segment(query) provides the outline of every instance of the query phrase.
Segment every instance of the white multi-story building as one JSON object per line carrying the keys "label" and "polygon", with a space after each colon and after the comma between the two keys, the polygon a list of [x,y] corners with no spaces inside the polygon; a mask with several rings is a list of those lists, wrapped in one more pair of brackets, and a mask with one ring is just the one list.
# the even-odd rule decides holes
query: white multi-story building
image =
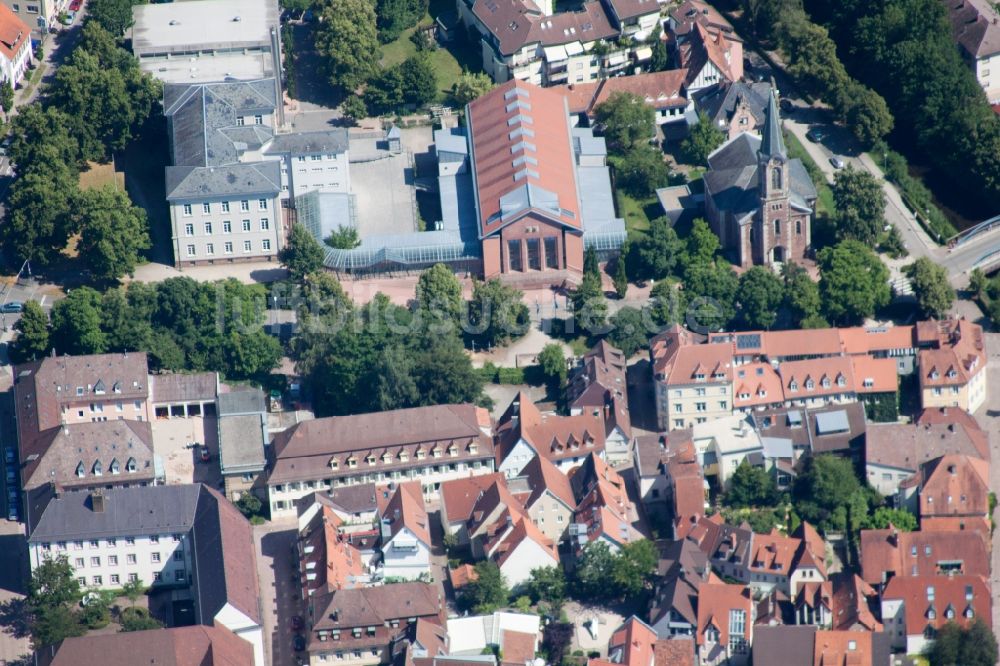
{"label": "white multi-story building", "polygon": [[252,532],[247,520],[217,492],[199,484],[100,489],[59,493],[50,488],[48,494],[36,493],[34,499],[42,506],[28,536],[29,557],[32,571],[48,559],[65,557],[83,588],[117,590],[129,581],[139,581],[145,586],[170,588],[174,599],[194,601],[195,621],[204,624],[219,623],[254,645],[255,666],[264,666],[263,634]]}
{"label": "white multi-story building", "polygon": [[30,27],[6,4],[0,4],[0,75],[4,82],[9,82],[12,87],[17,87],[32,61],[32,53],[30,33]]}
{"label": "white multi-story building", "polygon": [[3,0],[2,4],[21,20],[29,29],[33,37],[39,39],[48,34],[50,28],[57,25],[59,15],[69,6],[70,0]]}
{"label": "white multi-story building", "polygon": [[959,44],[963,56],[973,69],[990,102],[994,104],[1000,103],[1000,13],[996,4],[987,0],[959,0],[945,4],[951,20],[953,36]]}

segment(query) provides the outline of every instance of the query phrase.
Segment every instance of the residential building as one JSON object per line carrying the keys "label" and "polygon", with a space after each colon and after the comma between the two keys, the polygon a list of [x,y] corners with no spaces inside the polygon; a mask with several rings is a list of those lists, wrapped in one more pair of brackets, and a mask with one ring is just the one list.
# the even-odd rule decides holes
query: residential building
{"label": "residential building", "polygon": [[[565,281],[577,282],[582,274],[584,247],[592,247],[604,254],[616,252],[624,241],[624,222],[614,214],[604,140],[593,136],[592,129],[571,128],[566,102],[562,94],[517,80],[500,86],[469,104],[466,111],[470,165],[476,217],[482,249],[483,272],[486,279],[497,277],[523,285],[559,284]],[[476,5],[490,3],[494,0],[479,0]]]}
{"label": "residential building", "polygon": [[614,464],[631,459],[632,430],[628,402],[627,377],[627,360],[621,351],[602,340],[583,356],[579,365],[569,374],[566,397],[570,414],[576,415],[586,411],[602,411],[605,423],[605,452],[608,460]]}
{"label": "residential building", "polygon": [[108,666],[123,665],[141,655],[143,661],[181,666],[234,666],[254,663],[253,645],[221,625],[202,626],[198,625],[164,629],[96,634],[68,638],[35,651],[33,663],[37,666]]}
{"label": "residential building", "polygon": [[657,572],[659,579],[650,606],[650,625],[661,639],[683,636],[694,636],[698,625],[698,593],[701,585],[711,580],[716,580],[706,556],[693,541],[686,539],[658,542],[660,553]]}
{"label": "residential building", "polygon": [[830,453],[852,458],[861,464],[864,460],[866,431],[869,426],[866,421],[864,404],[859,403],[831,404],[816,408],[783,407],[751,412],[749,418],[763,439],[786,439],[791,441],[796,460],[806,453],[814,455]]}
{"label": "residential building", "polygon": [[329,506],[317,503],[317,509],[310,520],[299,531],[296,546],[298,556],[302,590],[304,597],[330,593],[336,590],[359,587],[370,581],[370,567],[360,549],[341,533],[342,521],[336,512]]}
{"label": "residential building", "polygon": [[217,415],[217,402],[220,391],[230,390],[220,384],[218,374],[213,372],[202,373],[180,373],[149,375],[151,411],[156,420],[197,417],[211,417]]}
{"label": "residential building", "polygon": [[303,496],[296,503],[298,518],[298,528],[301,532],[323,508],[329,508],[339,521],[338,529],[342,532],[355,532],[372,530],[376,521],[378,505],[376,497],[377,491],[374,483],[336,487]]}
{"label": "residential building", "polygon": [[840,631],[860,630],[869,631],[882,631],[882,625],[877,619],[873,610],[878,608],[878,592],[853,573],[840,572],[832,575],[829,580],[822,582],[805,582],[799,588],[792,601],[795,623],[802,625],[814,625],[822,628]]}
{"label": "residential building", "polygon": [[482,539],[476,542],[473,552],[481,552],[482,556],[491,560],[496,564],[511,590],[517,590],[531,579],[531,571],[537,568],[560,567],[560,558],[555,542],[544,535],[525,513],[515,512],[505,512],[499,520],[487,526]]}
{"label": "residential building", "polygon": [[455,534],[459,544],[468,544],[469,537],[466,527],[472,515],[473,509],[486,490],[495,483],[504,479],[503,475],[499,473],[491,473],[479,475],[470,475],[464,478],[454,479],[441,483],[439,491],[441,502],[440,517],[445,534]]}
{"label": "residential building", "polygon": [[709,581],[702,584],[698,590],[697,625],[695,638],[698,661],[704,666],[715,666],[721,664],[736,666],[749,663],[750,647],[753,639],[754,617],[754,608],[749,588],[742,585],[732,585],[717,581]]}
{"label": "residential building", "polygon": [[897,502],[903,503],[912,495],[912,484],[908,484],[904,492],[900,492],[902,485],[917,474],[923,464],[942,456],[957,455],[988,459],[990,452],[985,440],[978,438],[966,425],[953,423],[926,423],[922,424],[870,424],[867,429],[865,448],[865,466],[868,483],[885,496],[898,496]]}
{"label": "residential building", "polygon": [[83,588],[118,589],[126,582],[138,580],[145,585],[172,589],[173,599],[193,602],[195,622],[206,625],[219,624],[252,644],[255,666],[264,666],[264,646],[254,544],[250,524],[224,497],[202,483],[73,491],[51,496],[28,526],[29,557],[32,571],[48,558],[65,556]]}
{"label": "residential building", "polygon": [[490,647],[500,647],[506,634],[526,635],[535,637],[536,641],[542,630],[541,619],[538,615],[503,611],[497,611],[491,614],[448,618],[447,625],[450,654],[458,658],[473,659]]}
{"label": "residential building", "polygon": [[400,483],[393,492],[385,506],[380,508],[381,550],[381,573],[387,579],[399,579],[414,580],[431,576],[430,564],[431,548],[430,526],[427,512],[425,508],[420,481]]}
{"label": "residential building", "polygon": [[884,530],[861,530],[859,552],[862,577],[868,584],[881,587],[895,576],[922,577],[960,575],[979,576],[987,580],[990,569],[990,557],[982,535],[970,530],[944,530],[903,532],[891,526]]}
{"label": "residential building", "polygon": [[496,439],[497,469],[509,478],[522,475],[525,467],[536,455],[544,456],[564,473],[582,463],[591,453],[605,457],[605,427],[603,413],[583,412],[577,415],[563,416],[541,412],[526,392],[520,392],[513,400],[498,422]]}
{"label": "residential building", "polygon": [[285,238],[280,200],[282,180],[279,160],[253,159],[272,138],[276,127],[277,90],[274,79],[198,84],[165,84],[163,103],[171,149],[171,165],[166,168],[166,197],[170,213],[175,267],[220,262],[275,260]]}
{"label": "residential building", "polygon": [[680,638],[672,640],[659,638],[655,630],[640,619],[633,615],[612,634],[608,644],[608,652],[607,659],[595,658],[588,659],[588,666],[607,666],[611,664],[627,666],[694,666],[694,642],[688,638]]}
{"label": "residential building", "polygon": [[920,321],[916,326],[915,333],[919,348],[918,356],[921,398],[921,404],[924,409],[943,407],[957,407],[973,414],[985,403],[987,395],[987,361],[982,327],[964,319]]}
{"label": "residential building", "polygon": [[269,443],[265,397],[262,391],[257,388],[223,393],[218,396],[217,415],[220,469],[223,479],[226,496],[235,502],[246,492],[250,492],[262,477],[266,464],[266,448]]}
{"label": "residential building", "polygon": [[[813,655],[815,637],[817,633],[817,627],[813,625],[797,625],[777,624],[773,625],[759,624],[755,627],[752,651],[753,662],[767,664],[773,663],[785,666],[814,666]],[[823,666],[821,662],[815,666]]]}
{"label": "residential building", "polygon": [[[31,36],[31,28],[6,2],[0,5],[0,81],[9,83],[14,90],[18,87],[33,59]],[[20,7],[20,2],[14,5]]]}
{"label": "residential building", "polygon": [[586,120],[588,124],[595,122],[597,108],[614,94],[623,93],[636,95],[655,110],[655,122],[659,125],[686,120],[694,115],[694,103],[688,95],[686,85],[687,71],[682,68],[656,72],[639,73],[628,76],[606,78],[582,83],[570,82],[558,88],[566,97],[570,113]]}
{"label": "residential building", "polygon": [[677,325],[675,325],[650,340],[650,351],[655,387],[658,427],[662,430],[689,428],[731,414],[733,409],[732,346],[725,343],[704,344],[701,337]]}
{"label": "residential building", "polygon": [[577,500],[577,509],[569,533],[575,548],[579,551],[589,543],[599,541],[604,543],[615,553],[627,544],[644,538],[643,534],[635,527],[640,523],[638,510],[630,500],[624,478],[596,454],[591,454],[580,467],[571,472],[571,484]]}
{"label": "residential building", "polygon": [[272,516],[288,515],[295,510],[294,501],[317,490],[358,484],[397,482],[408,479],[421,481],[425,495],[437,491],[441,482],[474,474],[488,474],[494,472],[493,427],[488,411],[470,404],[420,407],[376,413],[322,418],[299,423],[275,436],[268,470],[267,487]]}
{"label": "residential building", "polygon": [[443,621],[444,602],[436,588],[428,583],[409,582],[382,586],[335,590],[327,594],[316,594],[308,600],[307,634],[308,638],[306,649],[311,664],[334,661],[353,665],[372,665],[389,662],[392,644],[407,635],[411,626],[422,620],[441,625]]}
{"label": "residential building", "polygon": [[10,10],[30,31],[30,39],[39,40],[49,34],[49,30],[57,25],[59,15],[69,6],[69,0],[33,0],[29,2],[15,2],[11,0],[3,0],[2,4]]}
{"label": "residential building", "polygon": [[707,504],[706,497],[707,486],[701,465],[698,460],[696,448],[692,438],[675,437],[671,439],[664,456],[664,476],[666,480],[666,493],[669,500],[674,540],[684,538],[697,522],[704,516]]}
{"label": "residential building", "polygon": [[890,663],[891,655],[890,637],[887,632],[818,630],[815,626],[781,625],[766,626],[758,624],[754,629],[753,663],[780,664],[784,666],[883,666]]}
{"label": "residential building", "polygon": [[[282,72],[278,1],[273,0],[199,0],[195,3],[142,4],[132,7],[133,22],[126,34],[142,70],[165,83],[203,83],[220,81],[271,79],[276,86]],[[274,98],[283,97],[279,91]]]}
{"label": "residential building", "polygon": [[709,169],[705,175],[705,212],[712,230],[718,235],[723,250],[732,254],[736,264],[743,267],[778,264],[805,257],[811,247],[811,222],[817,196],[815,188],[801,161],[789,157],[784,144],[776,100],[772,89],[768,102],[764,128],[761,140],[748,133],[741,133],[718,148],[708,158]]}
{"label": "residential building", "polygon": [[747,132],[759,137],[765,124],[768,101],[771,93],[771,84],[763,82],[745,82],[739,80],[714,88],[697,98],[698,110],[706,114],[710,122],[722,132],[727,140],[732,140],[742,133]]}
{"label": "residential building", "polygon": [[349,159],[349,141],[347,129],[333,128],[322,131],[285,133],[276,134],[262,149],[262,160],[279,160],[281,167],[281,197],[294,204],[297,197],[301,197],[310,192],[349,194],[351,190]]}
{"label": "residential building", "polygon": [[569,478],[544,456],[536,456],[522,470],[523,476],[511,480],[508,485],[516,491],[520,489],[519,482],[523,481],[527,494],[523,504],[528,515],[543,535],[557,545],[566,534],[571,523],[577,506]]}
{"label": "residential building", "polygon": [[678,66],[688,70],[688,87],[692,92],[739,81],[743,76],[743,56],[742,41],[729,23],[714,7],[700,0],[686,0],[670,12],[667,24],[672,39]]}
{"label": "residential building", "polygon": [[922,654],[944,624],[954,622],[965,628],[978,616],[988,622],[991,617],[992,607],[989,584],[979,576],[955,575],[951,576],[896,576],[887,583],[881,599],[881,616],[887,633],[892,636],[892,646],[894,650],[902,650],[909,654]]}
{"label": "residential building", "polygon": [[961,0],[945,3],[952,27],[952,33],[960,48],[962,55],[972,68],[990,103],[995,104],[1000,103],[1000,12],[993,3],[983,0]]}
{"label": "residential building", "polygon": [[945,455],[922,464],[920,472],[919,503],[919,517],[922,530],[930,531],[955,529],[977,531],[987,539],[992,532],[991,508],[989,500],[990,488],[990,463],[978,458],[962,455]]}
{"label": "residential building", "polygon": [[719,487],[724,489],[728,487],[730,478],[743,461],[754,454],[763,455],[764,446],[760,433],[753,428],[750,420],[742,414],[734,414],[694,426],[692,430],[692,439],[699,463],[706,477],[711,476],[715,477]]}

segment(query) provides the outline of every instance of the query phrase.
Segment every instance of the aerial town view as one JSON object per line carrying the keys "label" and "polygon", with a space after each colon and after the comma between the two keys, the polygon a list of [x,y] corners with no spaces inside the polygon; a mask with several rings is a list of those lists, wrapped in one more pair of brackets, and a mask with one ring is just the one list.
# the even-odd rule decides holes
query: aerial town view
{"label": "aerial town view", "polygon": [[986,0],[177,0],[0,0],[0,666],[1000,666],[1000,44],[1000,3]]}

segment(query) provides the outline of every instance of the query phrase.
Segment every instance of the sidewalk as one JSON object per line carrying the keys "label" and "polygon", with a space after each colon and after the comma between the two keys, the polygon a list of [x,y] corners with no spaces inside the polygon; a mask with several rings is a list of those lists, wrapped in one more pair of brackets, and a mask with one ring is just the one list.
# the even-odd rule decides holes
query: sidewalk
{"label": "sidewalk", "polygon": [[47,34],[42,41],[41,46],[43,53],[41,60],[35,60],[36,67],[31,81],[15,91],[14,106],[7,119],[16,114],[18,107],[30,104],[38,98],[43,87],[50,83],[57,68],[66,60],[82,39],[82,26],[87,14],[87,7],[85,3],[78,12],[72,25],[60,27],[58,32],[54,34]]}

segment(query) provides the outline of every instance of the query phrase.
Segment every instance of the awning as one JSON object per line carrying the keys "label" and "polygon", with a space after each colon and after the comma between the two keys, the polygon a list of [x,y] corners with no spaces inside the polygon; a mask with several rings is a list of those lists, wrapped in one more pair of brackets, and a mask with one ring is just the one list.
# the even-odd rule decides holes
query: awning
{"label": "awning", "polygon": [[548,63],[558,62],[567,59],[567,51],[565,47],[561,45],[556,46],[547,47],[543,48],[545,59]]}
{"label": "awning", "polygon": [[635,60],[640,62],[651,59],[652,55],[652,49],[649,47],[642,47],[635,50],[634,55]]}
{"label": "awning", "polygon": [[611,54],[608,58],[608,66],[615,66],[620,65],[625,63],[627,59],[626,53],[617,53]]}
{"label": "awning", "polygon": [[584,46],[579,42],[572,42],[565,45],[565,51],[569,56],[573,56],[578,55],[584,52]]}

